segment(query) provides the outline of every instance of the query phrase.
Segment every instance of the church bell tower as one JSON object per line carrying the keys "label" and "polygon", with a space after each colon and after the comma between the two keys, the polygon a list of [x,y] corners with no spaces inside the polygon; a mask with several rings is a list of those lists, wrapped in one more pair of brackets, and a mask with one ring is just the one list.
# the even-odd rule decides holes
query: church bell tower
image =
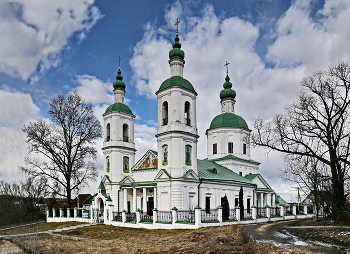
{"label": "church bell tower", "polygon": [[[196,98],[197,94],[194,88],[190,82],[183,78],[183,70],[185,62],[185,53],[181,49],[181,45],[177,29],[172,48],[169,53],[170,78],[164,81],[156,93],[158,101],[158,131],[156,136],[158,144],[158,158],[159,168],[164,169],[170,174],[172,178],[178,178],[184,175],[188,170],[192,170],[197,173],[197,141],[199,136],[197,134],[196,107]],[[179,22],[177,20],[176,26]]]}

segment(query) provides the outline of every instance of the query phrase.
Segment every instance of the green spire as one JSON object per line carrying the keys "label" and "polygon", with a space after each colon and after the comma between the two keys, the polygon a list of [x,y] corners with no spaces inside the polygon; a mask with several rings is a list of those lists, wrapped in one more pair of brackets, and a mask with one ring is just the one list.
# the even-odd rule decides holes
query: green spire
{"label": "green spire", "polygon": [[116,77],[116,81],[113,84],[114,89],[120,89],[125,90],[126,85],[125,84],[123,81],[123,76],[121,74],[120,65],[120,61],[121,59],[119,55],[118,62],[119,62],[118,66],[118,70],[117,74],[118,73]]}
{"label": "green spire", "polygon": [[181,50],[181,43],[179,42],[180,40],[178,36],[178,25],[180,22],[177,18],[177,22],[175,24],[177,27],[176,31],[176,35],[174,39],[174,43],[172,44],[173,48],[169,53],[169,58],[170,60],[176,57],[177,58],[179,58],[183,60],[185,56],[185,54],[183,50]]}
{"label": "green spire", "polygon": [[232,85],[232,84],[228,75],[228,71],[227,70],[225,81],[226,81],[223,85],[224,89],[220,92],[220,99],[223,100],[234,100],[236,96],[236,92],[235,91],[231,89]]}

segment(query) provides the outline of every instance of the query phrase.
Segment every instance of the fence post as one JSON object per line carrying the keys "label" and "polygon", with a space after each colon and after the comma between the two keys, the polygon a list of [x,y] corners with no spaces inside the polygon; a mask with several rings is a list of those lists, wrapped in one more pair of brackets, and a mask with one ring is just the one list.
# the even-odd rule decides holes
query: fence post
{"label": "fence post", "polygon": [[75,207],[74,210],[74,218],[78,217],[77,216],[77,211],[78,207]]}
{"label": "fence post", "polygon": [[174,225],[176,223],[177,219],[177,210],[179,210],[175,207],[174,207],[171,209],[172,213],[172,224]]}
{"label": "fence post", "polygon": [[308,209],[307,205],[304,205],[304,214],[307,215],[308,214],[307,207]]}
{"label": "fence post", "polygon": [[295,217],[297,214],[297,208],[295,204],[293,204],[292,207],[292,212]]}
{"label": "fence post", "polygon": [[47,217],[46,221],[48,221],[49,213],[50,212],[48,208],[46,208],[46,219]]}
{"label": "fence post", "polygon": [[252,216],[253,220],[257,220],[257,207],[254,205],[251,206],[252,212]]}
{"label": "fence post", "polygon": [[195,209],[195,225],[198,229],[200,227],[201,223],[201,208],[198,204],[194,209]]}
{"label": "fence post", "polygon": [[136,211],[136,223],[138,224],[139,223],[141,219],[140,216],[140,211],[142,211],[138,208]]}
{"label": "fence post", "polygon": [[110,204],[109,205],[109,221],[112,221],[113,219],[114,205]]}
{"label": "fence post", "polygon": [[125,223],[126,221],[126,210],[122,210],[122,222]]}
{"label": "fence post", "polygon": [[285,213],[285,212],[284,208],[285,210],[284,206],[281,205],[280,208],[280,216],[283,217],[284,217]]}
{"label": "fence post", "polygon": [[241,220],[240,215],[240,207],[238,206],[235,207],[236,211],[236,215],[237,221],[240,221]]}
{"label": "fence post", "polygon": [[58,217],[63,217],[63,208],[58,209],[60,210],[60,216]]}
{"label": "fence post", "polygon": [[223,221],[223,207],[219,205],[217,208],[218,210],[218,220],[221,224]]}
{"label": "fence post", "polygon": [[266,215],[269,220],[271,217],[271,207],[268,205],[265,206],[266,210]]}
{"label": "fence post", "polygon": [[155,208],[153,210],[153,223],[154,225],[157,221],[157,216],[158,212],[157,214],[158,210],[159,209]]}
{"label": "fence post", "polygon": [[70,208],[67,208],[66,212],[67,210],[67,216],[65,217],[69,218],[70,216]]}

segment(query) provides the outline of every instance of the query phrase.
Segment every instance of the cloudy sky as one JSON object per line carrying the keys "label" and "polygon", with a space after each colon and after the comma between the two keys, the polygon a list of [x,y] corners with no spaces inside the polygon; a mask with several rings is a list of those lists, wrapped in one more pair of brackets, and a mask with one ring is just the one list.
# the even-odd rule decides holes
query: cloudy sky
{"label": "cloudy sky", "polygon": [[[84,97],[86,102],[92,103],[97,116],[102,120],[102,114],[109,104],[113,104],[112,88],[118,65],[117,58],[121,57],[121,70],[127,85],[126,102],[137,117],[135,122],[137,159],[148,149],[156,149],[155,137],[157,122],[157,103],[155,93],[162,82],[169,77],[168,55],[174,36],[176,18],[180,19],[179,34],[183,49],[186,53],[184,75],[194,86],[197,92],[197,123],[200,136],[198,158],[206,158],[206,140],[205,131],[214,117],[220,113],[220,101],[219,96],[225,76],[225,61],[230,62],[229,72],[233,88],[237,93],[235,110],[237,114],[245,118],[251,128],[253,120],[258,117],[268,119],[283,111],[285,105],[291,102],[300,89],[300,79],[318,70],[325,70],[331,64],[350,58],[350,2],[345,0],[295,0],[253,0],[163,1],[151,0],[145,1],[95,0],[44,0],[19,0],[15,1],[1,0],[0,8],[0,178],[9,181],[19,179],[18,166],[23,166],[26,153],[25,135],[21,132],[21,126],[28,121],[47,117],[48,102],[58,95],[66,96],[75,90]],[[295,191],[279,178],[279,168],[284,167],[278,154],[271,153],[266,157],[266,151],[254,149],[253,159],[261,162],[261,173],[276,191],[288,200],[293,200]],[[101,156],[97,165],[102,175],[103,162]],[[93,183],[88,191],[94,192],[98,183]],[[102,147],[102,140],[96,143]]]}

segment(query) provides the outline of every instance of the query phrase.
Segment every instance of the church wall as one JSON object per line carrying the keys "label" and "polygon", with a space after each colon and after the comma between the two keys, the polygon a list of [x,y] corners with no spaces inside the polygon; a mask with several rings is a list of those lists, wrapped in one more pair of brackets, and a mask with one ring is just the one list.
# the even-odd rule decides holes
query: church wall
{"label": "church wall", "polygon": [[[231,154],[240,158],[249,160],[251,158],[250,154],[249,137],[250,131],[239,128],[218,128],[216,129],[208,130],[207,139],[207,151],[208,159],[214,159],[221,158],[227,155]],[[228,147],[228,142],[233,142],[233,152],[229,154]],[[217,154],[213,154],[213,144],[217,144]],[[243,146],[244,142],[246,145],[246,154],[243,153]]]}
{"label": "church wall", "polygon": [[[168,90],[163,91],[158,94],[158,133],[161,133],[174,130],[187,132],[193,134],[197,134],[196,121],[196,97],[191,93],[179,88],[173,87],[170,91]],[[187,100],[190,104],[190,112],[191,126],[186,125],[185,116],[185,104]],[[164,118],[163,109],[163,104],[166,100],[168,103],[168,125],[163,125],[163,116]]]}
{"label": "church wall", "polygon": [[[210,197],[210,209],[214,209],[221,205],[221,198],[226,195],[229,201],[230,209],[233,209],[235,206],[235,199],[239,197],[240,185],[230,185],[222,183],[216,183],[218,182],[212,183],[207,182],[200,185],[200,205],[203,210],[206,206],[206,197]],[[244,194],[244,202],[245,210],[247,207],[247,200],[249,197],[252,206],[253,204],[253,197],[255,186],[246,185],[243,186]]]}
{"label": "church wall", "polygon": [[242,173],[242,176],[244,176],[251,173],[252,174],[258,174],[259,172],[259,167],[258,165],[247,162],[246,162],[230,159],[226,160],[221,160],[215,161],[216,163],[221,165],[229,169],[238,174]]}
{"label": "church wall", "polygon": [[132,176],[135,181],[136,182],[153,181],[155,181],[154,180],[156,176],[159,171],[157,167],[156,169],[150,169],[136,170],[132,171]]}

